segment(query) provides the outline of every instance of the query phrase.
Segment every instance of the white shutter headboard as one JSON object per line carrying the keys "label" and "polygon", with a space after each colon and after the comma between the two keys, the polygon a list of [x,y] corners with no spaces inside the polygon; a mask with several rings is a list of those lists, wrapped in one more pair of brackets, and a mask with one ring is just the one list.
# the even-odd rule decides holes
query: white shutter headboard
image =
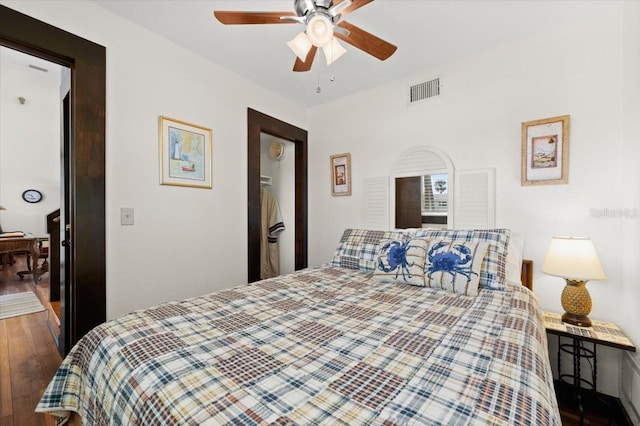
{"label": "white shutter headboard", "polygon": [[381,230],[385,230],[389,229],[389,176],[376,177],[366,178],[364,183],[365,193],[365,224],[367,229]]}
{"label": "white shutter headboard", "polygon": [[457,171],[455,180],[454,195],[455,200],[454,207],[454,227],[460,229],[483,228],[495,228],[495,169],[479,169],[477,170],[471,170]]}

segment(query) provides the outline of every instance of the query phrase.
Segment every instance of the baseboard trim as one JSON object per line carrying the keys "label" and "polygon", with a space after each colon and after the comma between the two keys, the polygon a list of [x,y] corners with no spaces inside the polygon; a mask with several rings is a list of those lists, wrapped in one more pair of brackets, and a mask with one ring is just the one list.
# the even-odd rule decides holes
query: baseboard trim
{"label": "baseboard trim", "polygon": [[[620,391],[619,391],[621,402],[624,407],[626,412],[631,419],[632,424],[636,425],[640,425],[640,407],[636,407],[633,402],[630,393],[634,387],[633,384],[635,380],[640,385],[640,365],[630,353],[625,352],[622,358],[622,364],[620,370]],[[632,371],[627,371],[628,369]]]}
{"label": "baseboard trim", "polygon": [[[602,417],[611,419],[617,426],[630,426],[634,425],[623,404],[620,399],[612,396],[597,392],[590,391],[587,389],[582,389],[583,394],[582,398],[585,409],[585,418],[588,418],[590,412]],[[571,406],[575,404],[574,397],[574,389],[572,385],[558,380],[554,380],[555,391],[560,405],[565,406]]]}
{"label": "baseboard trim", "polygon": [[48,313],[47,318],[47,326],[54,341],[57,347],[59,347],[58,337],[60,333],[60,323],[52,307],[50,305],[46,313]]}

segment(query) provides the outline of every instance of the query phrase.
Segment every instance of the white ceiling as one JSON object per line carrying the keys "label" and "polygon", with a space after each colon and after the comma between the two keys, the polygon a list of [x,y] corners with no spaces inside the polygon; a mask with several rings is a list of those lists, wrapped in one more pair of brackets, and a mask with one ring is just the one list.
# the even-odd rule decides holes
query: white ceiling
{"label": "white ceiling", "polygon": [[21,52],[4,46],[0,46],[0,72],[6,67],[15,68],[24,72],[33,73],[44,78],[49,78],[54,84],[59,85],[62,66]]}
{"label": "white ceiling", "polygon": [[[213,16],[213,10],[276,11],[293,11],[293,0],[231,0],[131,0],[125,1],[93,0],[99,5],[179,44],[303,106],[314,106],[391,81],[412,78],[419,74],[431,78],[443,65],[481,51],[601,13],[620,4],[612,1],[476,0],[439,1],[435,0],[377,0],[342,18],[398,46],[396,53],[386,61],[382,62],[344,43],[347,53],[330,67],[326,66],[322,57],[316,57],[311,71],[304,73],[291,72],[295,57],[285,43],[304,29],[301,25],[222,25]],[[319,83],[322,92],[315,93]]]}

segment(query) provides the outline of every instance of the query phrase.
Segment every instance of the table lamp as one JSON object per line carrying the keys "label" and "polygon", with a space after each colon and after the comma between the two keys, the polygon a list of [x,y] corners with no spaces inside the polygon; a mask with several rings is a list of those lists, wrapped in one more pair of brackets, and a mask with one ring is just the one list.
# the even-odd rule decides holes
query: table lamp
{"label": "table lamp", "polygon": [[565,312],[562,317],[562,321],[576,326],[591,327],[591,321],[588,316],[592,307],[591,297],[585,285],[587,280],[604,280],[606,277],[590,238],[561,236],[554,236],[552,240],[543,263],[542,271],[547,274],[565,278],[566,284],[561,296],[561,303]]}

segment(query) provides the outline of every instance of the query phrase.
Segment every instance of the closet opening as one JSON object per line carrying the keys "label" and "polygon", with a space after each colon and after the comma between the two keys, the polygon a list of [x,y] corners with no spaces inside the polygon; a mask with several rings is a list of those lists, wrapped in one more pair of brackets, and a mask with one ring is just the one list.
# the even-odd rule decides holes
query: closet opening
{"label": "closet opening", "polygon": [[[286,208],[283,218],[284,229],[277,233],[279,245],[279,252],[283,254],[279,261],[279,273],[283,274],[307,267],[308,263],[307,241],[308,237],[307,170],[307,131],[249,108],[248,113],[248,245],[248,282],[261,280],[261,257],[262,209],[261,196],[263,189],[273,192],[274,177],[279,187],[276,196],[280,209]],[[279,142],[283,148],[283,154],[279,159],[274,161],[269,151],[273,142]],[[271,186],[261,182],[261,174],[265,182],[271,177]],[[269,161],[262,161],[263,150]],[[274,146],[273,158],[279,155]],[[278,177],[273,176],[277,171]]]}
{"label": "closet opening", "polygon": [[293,272],[295,268],[295,149],[295,143],[261,132],[261,171],[260,175],[261,189],[261,269],[260,278],[264,279]]}

